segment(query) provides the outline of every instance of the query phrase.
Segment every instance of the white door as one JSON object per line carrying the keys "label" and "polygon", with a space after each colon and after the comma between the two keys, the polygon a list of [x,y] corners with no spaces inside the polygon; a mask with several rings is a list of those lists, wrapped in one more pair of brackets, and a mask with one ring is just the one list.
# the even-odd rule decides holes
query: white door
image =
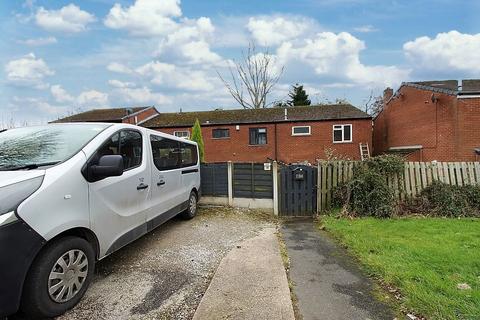
{"label": "white door", "polygon": [[147,216],[149,230],[153,229],[181,211],[183,208],[181,180],[181,162],[179,146],[179,141],[151,134],[150,138],[152,153],[153,165],[151,166],[152,178],[151,200],[152,206],[151,210]]}
{"label": "white door", "polygon": [[111,155],[118,154],[123,156],[125,169],[122,175],[117,177],[110,177],[89,184],[90,210],[92,229],[97,236],[100,243],[100,257],[111,253],[146,233],[146,217],[149,206],[151,182],[149,157],[147,153],[146,142],[140,131],[131,129],[124,129],[113,135],[97,151],[90,161],[96,162],[103,155]]}

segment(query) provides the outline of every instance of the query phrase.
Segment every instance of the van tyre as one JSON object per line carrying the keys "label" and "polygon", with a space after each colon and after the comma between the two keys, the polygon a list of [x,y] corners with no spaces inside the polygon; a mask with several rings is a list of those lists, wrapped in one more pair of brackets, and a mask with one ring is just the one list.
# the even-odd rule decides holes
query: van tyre
{"label": "van tyre", "polygon": [[25,282],[21,306],[21,310],[31,318],[37,318],[54,317],[62,314],[73,307],[80,301],[87,289],[93,275],[95,260],[95,254],[93,249],[89,242],[81,238],[68,236],[70,237],[60,238],[49,244],[43,249],[33,263]]}
{"label": "van tyre", "polygon": [[188,220],[193,218],[196,216],[198,207],[198,198],[195,192],[193,191],[191,191],[188,202],[188,207],[181,215],[181,217]]}

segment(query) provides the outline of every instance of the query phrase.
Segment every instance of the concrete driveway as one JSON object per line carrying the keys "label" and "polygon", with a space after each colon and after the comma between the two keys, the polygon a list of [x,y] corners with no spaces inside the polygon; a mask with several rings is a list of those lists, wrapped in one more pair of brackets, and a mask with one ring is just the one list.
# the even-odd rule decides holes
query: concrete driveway
{"label": "concrete driveway", "polygon": [[231,209],[223,208],[201,208],[197,217],[188,221],[174,219],[101,261],[97,263],[95,276],[89,289],[79,305],[57,319],[63,320],[87,319],[191,319],[207,288],[214,273],[223,257],[242,240],[256,236],[264,229],[275,225],[267,216],[247,209]]}

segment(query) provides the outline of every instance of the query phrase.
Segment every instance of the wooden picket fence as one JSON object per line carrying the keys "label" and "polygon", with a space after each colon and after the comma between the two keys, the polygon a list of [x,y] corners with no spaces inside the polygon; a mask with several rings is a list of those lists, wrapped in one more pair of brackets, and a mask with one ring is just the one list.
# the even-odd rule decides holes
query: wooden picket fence
{"label": "wooden picket fence", "polygon": [[[399,175],[394,175],[386,177],[389,185],[395,192],[398,199],[403,200],[416,196],[426,187],[434,181],[440,181],[448,184],[461,186],[464,185],[473,185],[480,184],[480,162],[405,162],[404,172]],[[317,203],[317,211],[319,212],[327,210],[331,208],[333,197],[333,191],[338,185],[348,181],[353,175],[353,167],[362,163],[357,161],[337,161],[333,162],[319,162],[318,166]]]}

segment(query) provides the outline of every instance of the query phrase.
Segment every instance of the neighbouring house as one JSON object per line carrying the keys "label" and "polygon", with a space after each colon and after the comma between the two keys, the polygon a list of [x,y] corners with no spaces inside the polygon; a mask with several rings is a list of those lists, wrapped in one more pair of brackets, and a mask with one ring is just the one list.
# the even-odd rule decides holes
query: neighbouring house
{"label": "neighbouring house", "polygon": [[53,121],[50,123],[77,122],[102,122],[119,123],[140,124],[156,116],[158,112],[154,106],[149,106],[147,107],[119,108],[95,109],[77,114]]}
{"label": "neighbouring house", "polygon": [[356,160],[361,159],[359,143],[371,145],[372,141],[372,121],[371,116],[349,104],[328,105],[282,108],[224,110],[172,113],[161,113],[140,124],[146,127],[186,138],[190,136],[192,127],[196,119],[200,120],[205,147],[205,162],[221,162],[225,161],[244,162],[264,162],[269,159],[273,159],[288,163],[305,162],[316,163],[317,159],[326,159],[326,150],[331,150],[334,154]]}
{"label": "neighbouring house", "polygon": [[480,157],[480,80],[464,80],[459,83],[456,79],[445,81],[407,82],[402,84],[395,93],[388,87],[384,92],[384,108],[374,119],[373,142],[373,155],[394,152],[405,155],[410,161],[478,161]]}

